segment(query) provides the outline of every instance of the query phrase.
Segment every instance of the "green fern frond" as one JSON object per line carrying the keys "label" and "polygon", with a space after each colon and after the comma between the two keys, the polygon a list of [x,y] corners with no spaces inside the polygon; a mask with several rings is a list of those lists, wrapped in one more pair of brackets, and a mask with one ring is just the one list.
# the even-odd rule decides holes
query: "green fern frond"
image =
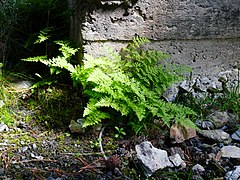
{"label": "green fern frond", "polygon": [[[37,56],[35,57],[30,57],[25,59],[21,59],[24,61],[35,62],[43,62],[47,61],[47,56]],[[48,65],[47,62],[46,65]]]}
{"label": "green fern frond", "polygon": [[59,51],[60,51],[65,59],[68,60],[74,55],[75,55],[75,53],[80,49],[78,48],[74,48],[70,47],[68,42],[62,41],[55,41],[56,44],[60,45]]}
{"label": "green fern frond", "polygon": [[47,28],[46,28],[40,31],[39,36],[38,34],[38,38],[34,43],[34,44],[38,44],[43,42],[49,39],[50,36],[49,33],[52,29],[53,28],[49,27]]}

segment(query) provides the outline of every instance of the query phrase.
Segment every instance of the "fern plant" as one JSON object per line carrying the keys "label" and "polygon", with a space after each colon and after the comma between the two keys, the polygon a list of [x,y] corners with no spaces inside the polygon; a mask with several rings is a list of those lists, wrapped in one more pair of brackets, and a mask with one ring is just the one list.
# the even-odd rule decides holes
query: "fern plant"
{"label": "fern plant", "polygon": [[[196,115],[190,108],[163,101],[160,98],[163,92],[173,83],[182,79],[183,69],[170,64],[164,59],[170,56],[165,53],[152,50],[143,50],[140,46],[149,41],[145,38],[135,37],[130,45],[121,51],[123,53],[118,53],[111,50],[109,51],[109,55],[96,58],[86,54],[84,56],[83,65],[74,66],[68,62],[67,57],[69,57],[64,55],[48,60],[41,57],[26,59],[29,61],[39,61],[51,67],[57,67],[64,68],[70,71],[71,76],[75,84],[81,84],[84,92],[89,98],[88,102],[84,110],[83,116],[85,117],[84,126],[91,126],[99,123],[104,119],[114,119],[112,112],[116,113],[117,112],[119,116],[125,116],[132,128],[137,133],[149,122],[153,121],[154,118],[160,118],[168,127],[173,121],[186,126],[195,127],[194,123],[189,118]],[[71,54],[65,53],[69,55],[76,53],[69,48],[64,48]]]}
{"label": "fern plant", "polygon": [[[146,51],[142,50],[140,46],[149,41],[144,38],[140,38],[136,37],[122,52],[123,55],[111,51],[109,56],[94,58],[88,55],[85,55],[84,66],[72,74],[74,81],[80,81],[84,86],[85,92],[90,98],[86,108],[85,107],[84,116],[86,117],[85,126],[92,125],[98,123],[103,119],[108,118],[112,118],[108,112],[103,110],[104,107],[109,107],[119,112],[123,116],[127,116],[135,132],[138,132],[144,125],[147,121],[151,121],[155,118],[159,118],[163,120],[166,125],[170,126],[171,122],[174,121],[183,125],[192,127],[196,126],[187,118],[196,114],[189,108],[164,101],[159,98],[165,90],[173,83],[182,79],[182,73],[188,68],[177,68],[174,66],[169,64],[163,59],[169,57],[169,55],[158,51],[148,50]],[[159,64],[158,64],[160,60],[163,61]]]}

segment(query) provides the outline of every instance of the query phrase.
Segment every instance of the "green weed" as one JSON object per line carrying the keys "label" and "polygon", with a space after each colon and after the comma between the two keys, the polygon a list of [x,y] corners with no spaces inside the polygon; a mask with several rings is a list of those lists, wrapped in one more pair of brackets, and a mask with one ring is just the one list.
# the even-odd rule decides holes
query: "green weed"
{"label": "green weed", "polygon": [[117,130],[117,134],[116,132],[114,136],[116,138],[123,138],[121,137],[126,135],[126,131],[125,133],[124,128],[120,127],[122,128],[120,128],[116,126],[115,125],[115,129]]}

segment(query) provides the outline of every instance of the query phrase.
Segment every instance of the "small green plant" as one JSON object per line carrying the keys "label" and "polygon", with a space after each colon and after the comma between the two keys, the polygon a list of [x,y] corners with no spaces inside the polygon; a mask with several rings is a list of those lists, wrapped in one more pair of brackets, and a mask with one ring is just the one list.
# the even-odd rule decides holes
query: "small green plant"
{"label": "small green plant", "polygon": [[99,139],[99,138],[95,141],[90,140],[90,147],[93,148],[99,148],[100,146],[100,144],[102,140],[103,139]]}
{"label": "small green plant", "polygon": [[124,128],[120,127],[122,128],[120,128],[116,126],[115,127],[116,131],[117,129],[117,133],[115,133],[114,137],[117,138],[121,138],[121,137],[126,135],[126,131],[125,133]]}
{"label": "small green plant", "polygon": [[168,126],[174,122],[187,126],[195,127],[195,124],[189,119],[197,114],[189,108],[164,101],[160,99],[163,92],[172,84],[182,79],[184,73],[189,69],[182,66],[178,67],[167,62],[168,54],[162,52],[151,50],[144,51],[141,46],[149,40],[137,37],[120,54],[109,49],[109,55],[96,58],[89,55],[84,55],[83,65],[73,66],[69,60],[77,50],[71,48],[62,42],[60,43],[62,55],[48,60],[46,56],[42,56],[25,59],[27,61],[41,62],[47,65],[51,68],[64,68],[70,71],[71,76],[75,85],[81,84],[83,91],[89,97],[88,102],[84,110],[83,115],[85,117],[84,126],[89,126],[97,124],[106,119],[113,119],[117,116],[123,116],[132,127],[136,134],[149,123],[153,121],[155,117],[159,118]]}
{"label": "small green plant", "polygon": [[238,77],[237,85],[230,88],[231,89],[223,93],[223,96],[218,98],[218,100],[222,103],[221,110],[226,111],[228,111],[237,115],[239,120],[240,120],[240,87],[240,65],[238,65],[238,72],[237,79]]}

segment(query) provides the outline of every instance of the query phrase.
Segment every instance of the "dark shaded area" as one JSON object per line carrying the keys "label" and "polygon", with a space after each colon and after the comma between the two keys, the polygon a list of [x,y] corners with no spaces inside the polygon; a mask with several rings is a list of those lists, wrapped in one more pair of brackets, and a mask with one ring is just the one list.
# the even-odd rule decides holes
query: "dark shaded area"
{"label": "dark shaded area", "polygon": [[[0,31],[0,35],[4,36],[2,42],[6,47],[4,53],[4,57],[2,60],[5,66],[5,69],[23,72],[33,73],[47,73],[48,71],[43,65],[28,63],[21,61],[22,58],[24,58],[42,55],[48,55],[48,57],[52,57],[59,53],[57,48],[52,41],[57,40],[69,40],[69,31],[71,11],[70,10],[67,1],[63,0],[45,0],[41,1],[39,0],[35,1],[29,0],[18,0],[15,4],[11,4],[11,0],[5,2],[5,9],[2,5],[2,18],[7,18],[11,15],[15,23],[5,22],[0,22],[0,27],[3,26],[9,32]],[[36,45],[34,43],[37,39],[40,31],[46,28],[50,28],[50,39],[45,43]]]}

